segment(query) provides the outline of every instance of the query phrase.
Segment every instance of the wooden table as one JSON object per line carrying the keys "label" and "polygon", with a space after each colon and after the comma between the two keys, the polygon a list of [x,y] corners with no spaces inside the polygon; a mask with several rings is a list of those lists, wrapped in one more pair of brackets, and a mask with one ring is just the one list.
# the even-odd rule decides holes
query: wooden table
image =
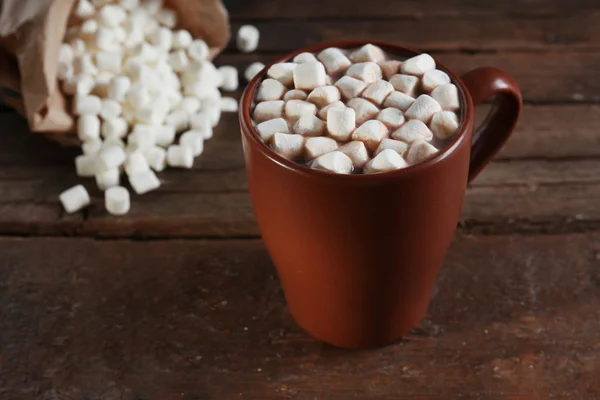
{"label": "wooden table", "polygon": [[413,333],[394,345],[375,350],[345,351],[315,342],[297,327],[288,314],[276,275],[257,230],[248,196],[236,115],[226,115],[193,171],[168,171],[161,175],[165,184],[159,192],[134,199],[132,212],[124,218],[107,217],[100,194],[94,190],[93,207],[75,215],[65,215],[57,201],[58,193],[79,181],[72,168],[76,150],[61,147],[27,131],[24,121],[9,113],[0,114],[0,384],[0,399],[158,399],[501,399],[600,399],[600,124],[600,5],[594,0],[538,0],[528,1],[424,0],[316,1],[241,0],[229,2],[234,30],[249,20],[263,32],[259,53],[245,56],[228,49],[216,62],[244,67],[256,59],[266,62],[291,49],[326,40],[365,38],[400,42],[435,54],[440,60],[461,73],[478,66],[494,65],[512,73],[522,86],[526,103],[519,129],[503,151],[469,189],[457,234],[443,267],[427,317]]}

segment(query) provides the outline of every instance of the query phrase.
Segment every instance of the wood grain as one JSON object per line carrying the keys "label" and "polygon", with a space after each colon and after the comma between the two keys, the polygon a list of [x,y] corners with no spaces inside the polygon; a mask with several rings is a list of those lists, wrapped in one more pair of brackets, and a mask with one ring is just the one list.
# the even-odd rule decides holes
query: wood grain
{"label": "wood grain", "polygon": [[0,324],[1,361],[0,366],[0,398],[13,400],[48,399],[263,399],[416,399],[497,398],[524,399],[557,397],[596,398],[600,390],[596,377],[600,364],[597,333],[600,328],[600,235],[499,236],[479,237],[460,235],[453,242],[440,276],[427,317],[415,331],[397,344],[376,350],[346,351],[322,345],[305,335],[289,317],[275,272],[260,241],[172,241],[164,242],[98,241],[86,239],[0,239]]}

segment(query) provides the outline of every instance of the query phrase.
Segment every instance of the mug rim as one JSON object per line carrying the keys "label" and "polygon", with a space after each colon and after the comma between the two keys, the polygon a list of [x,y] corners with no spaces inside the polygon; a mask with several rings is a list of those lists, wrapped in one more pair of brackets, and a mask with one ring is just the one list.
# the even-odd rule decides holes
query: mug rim
{"label": "mug rim", "polygon": [[359,47],[368,44],[372,44],[380,47],[389,53],[411,56],[415,56],[424,53],[405,46],[386,42],[359,40],[346,41],[326,42],[299,49],[289,53],[265,66],[248,84],[242,95],[239,104],[239,118],[242,134],[267,158],[280,166],[299,174],[338,180],[365,181],[372,182],[376,180],[386,180],[392,178],[398,178],[437,165],[452,154],[464,141],[467,135],[469,126],[474,121],[474,108],[470,94],[461,79],[451,70],[436,60],[436,68],[446,72],[458,89],[461,106],[464,110],[457,133],[451,142],[430,159],[401,169],[375,174],[339,174],[327,171],[313,169],[306,165],[301,164],[286,158],[273,151],[260,137],[254,126],[250,112],[256,89],[271,66],[278,63],[287,62],[299,54],[306,52],[313,53],[330,47],[345,48]]}

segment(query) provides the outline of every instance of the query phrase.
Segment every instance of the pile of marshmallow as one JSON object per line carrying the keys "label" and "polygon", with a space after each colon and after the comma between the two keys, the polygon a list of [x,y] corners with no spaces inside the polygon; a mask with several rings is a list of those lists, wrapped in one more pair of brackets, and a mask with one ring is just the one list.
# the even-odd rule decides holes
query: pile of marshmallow
{"label": "pile of marshmallow", "polygon": [[368,44],[353,51],[330,47],[316,55],[309,53],[298,54],[292,62],[275,64],[267,71],[267,76],[256,92],[253,116],[257,133],[277,153],[289,159],[308,164],[314,169],[341,174],[360,173],[379,173],[400,169],[427,160],[439,152],[458,131],[460,102],[457,88],[446,73],[437,69],[434,59],[426,53],[402,61],[390,60],[381,48]]}
{"label": "pile of marshmallow", "polygon": [[[177,17],[174,11],[163,6],[163,0],[77,0],[72,13],[73,24],[69,26],[59,54],[58,77],[62,91],[72,99],[72,112],[77,118],[77,130],[83,154],[76,158],[75,163],[78,176],[94,178],[99,189],[105,192],[105,205],[108,212],[114,215],[124,215],[130,210],[130,193],[121,183],[121,177],[125,173],[132,189],[139,195],[158,189],[161,184],[156,174],[167,167],[192,168],[195,158],[203,153],[204,141],[212,137],[214,128],[219,122],[222,112],[237,112],[237,100],[231,97],[222,97],[219,90],[235,91],[239,86],[237,69],[231,66],[223,66],[217,69],[209,60],[209,47],[205,41],[193,38],[188,30],[176,29]],[[89,194],[81,184],[61,193],[60,199],[66,211],[72,213],[90,204]],[[256,49],[259,37],[258,29],[245,25],[238,33],[238,47],[247,53]]]}

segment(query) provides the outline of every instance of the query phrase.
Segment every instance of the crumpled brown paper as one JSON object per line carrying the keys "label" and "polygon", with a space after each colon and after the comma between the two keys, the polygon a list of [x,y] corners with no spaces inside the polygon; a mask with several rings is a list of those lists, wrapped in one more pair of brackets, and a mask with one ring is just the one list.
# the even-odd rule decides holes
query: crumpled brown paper
{"label": "crumpled brown paper", "polygon": [[[73,134],[74,119],[69,110],[67,100],[62,94],[57,83],[57,69],[59,49],[64,37],[72,8],[77,0],[0,0],[0,101],[12,107],[27,118],[31,131],[42,132],[65,144],[77,144],[77,137]],[[227,11],[220,0],[166,0],[166,5],[177,11],[179,22],[178,27],[189,30],[195,38],[202,38],[210,45],[212,57],[216,56],[226,45],[230,37]]]}

